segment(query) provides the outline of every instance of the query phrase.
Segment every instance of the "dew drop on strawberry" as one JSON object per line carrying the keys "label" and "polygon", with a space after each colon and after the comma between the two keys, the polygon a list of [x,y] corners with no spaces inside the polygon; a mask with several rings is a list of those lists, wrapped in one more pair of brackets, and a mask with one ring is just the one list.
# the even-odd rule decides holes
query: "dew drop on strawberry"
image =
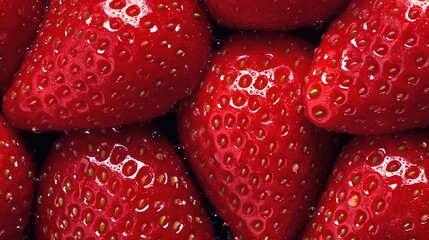
{"label": "dew drop on strawberry", "polygon": [[42,132],[39,128],[35,127],[34,126],[31,130],[31,132],[32,132],[36,134],[40,134]]}
{"label": "dew drop on strawberry", "polygon": [[180,104],[176,102],[177,103],[175,103],[171,105],[170,106],[170,112],[177,112],[179,110]]}
{"label": "dew drop on strawberry", "polygon": [[180,154],[178,155],[183,155],[185,153],[185,149],[183,145],[176,145],[175,147],[176,153]]}
{"label": "dew drop on strawberry", "polygon": [[314,217],[317,212],[315,207],[310,207],[308,210],[308,215],[310,218]]}
{"label": "dew drop on strawberry", "polygon": [[221,40],[218,39],[214,41],[212,45],[212,49],[215,51],[217,51],[221,50],[224,45],[224,42]]}
{"label": "dew drop on strawberry", "polygon": [[323,28],[324,26],[324,21],[322,20],[317,20],[312,23],[312,28],[316,30],[319,30]]}
{"label": "dew drop on strawberry", "polygon": [[153,131],[151,134],[152,138],[159,138],[161,135],[159,131]]}

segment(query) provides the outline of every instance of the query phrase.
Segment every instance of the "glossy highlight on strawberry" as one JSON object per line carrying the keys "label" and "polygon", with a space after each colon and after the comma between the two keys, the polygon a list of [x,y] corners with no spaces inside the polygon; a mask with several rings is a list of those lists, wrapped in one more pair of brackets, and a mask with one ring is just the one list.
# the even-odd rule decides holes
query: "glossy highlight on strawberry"
{"label": "glossy highlight on strawberry", "polygon": [[70,240],[74,239],[131,240],[429,240],[429,80],[429,0],[75,0],[0,0],[0,95],[2,102],[0,117],[0,240]]}
{"label": "glossy highlight on strawberry", "polygon": [[199,3],[195,0],[174,1],[154,0],[143,1],[135,0],[106,0],[68,1],[52,0],[35,43],[22,66],[14,82],[3,98],[3,107],[6,115],[16,127],[28,130],[38,131],[112,127],[127,123],[148,121],[169,111],[171,105],[180,99],[189,95],[198,83],[209,59],[211,42],[210,25]]}
{"label": "glossy highlight on strawberry", "polygon": [[190,164],[203,191],[225,221],[229,224],[234,235],[241,239],[291,239],[306,221],[308,208],[313,205],[323,187],[324,180],[327,175],[334,146],[332,135],[314,127],[304,116],[302,97],[302,86],[311,61],[313,46],[300,39],[288,35],[274,34],[256,34],[246,33],[233,35],[224,40],[224,46],[213,59],[211,68],[205,75],[198,91],[182,103],[178,115],[178,130],[180,139],[189,157]]}
{"label": "glossy highlight on strawberry", "polygon": [[429,134],[427,130],[419,132],[406,132],[388,135],[357,136],[346,146],[337,160],[330,179],[318,205],[317,212],[308,225],[301,238],[305,240],[322,239],[426,239],[429,233],[429,179]]}
{"label": "glossy highlight on strawberry", "polygon": [[323,128],[335,131],[362,134],[388,133],[413,128],[425,127],[429,125],[428,107],[429,87],[427,79],[429,66],[429,33],[427,29],[429,22],[429,5],[427,1],[411,0],[358,0],[352,2],[339,18],[334,21],[324,36],[320,45],[316,51],[313,64],[311,68],[305,92],[305,100],[307,115],[313,123]]}
{"label": "glossy highlight on strawberry", "polygon": [[214,239],[213,230],[201,198],[184,165],[171,144],[151,126],[129,126],[121,129],[103,129],[73,132],[63,135],[55,144],[41,172],[37,201],[36,235],[38,239],[200,239]]}

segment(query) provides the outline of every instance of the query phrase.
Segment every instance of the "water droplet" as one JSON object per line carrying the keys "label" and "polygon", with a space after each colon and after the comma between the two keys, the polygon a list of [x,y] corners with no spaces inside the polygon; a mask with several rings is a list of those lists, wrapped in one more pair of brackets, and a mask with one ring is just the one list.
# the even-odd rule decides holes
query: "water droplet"
{"label": "water droplet", "polygon": [[183,155],[185,150],[184,146],[180,145],[177,145],[174,147],[176,152],[177,153],[180,155]]}
{"label": "water droplet", "polygon": [[215,212],[214,211],[211,215],[211,218],[215,220],[219,220],[220,218],[220,217],[219,213]]}
{"label": "water droplet", "polygon": [[35,127],[34,126],[31,130],[33,133],[38,134],[42,133],[42,132],[39,128]]}
{"label": "water droplet", "polygon": [[179,110],[180,106],[180,105],[177,101],[175,104],[174,102],[171,106],[170,104],[170,111],[173,112],[177,112]]}
{"label": "water droplet", "polygon": [[319,30],[323,28],[324,24],[323,20],[319,20],[321,19],[314,21],[312,24],[312,28],[316,30]]}
{"label": "water droplet", "polygon": [[314,207],[310,207],[308,210],[308,216],[311,218],[315,216],[316,214],[316,208]]}
{"label": "water droplet", "polygon": [[218,51],[223,48],[224,44],[225,43],[221,40],[218,39],[216,40],[212,43],[212,49],[216,51]]}
{"label": "water droplet", "polygon": [[153,131],[151,135],[153,139],[154,138],[159,138],[161,135],[159,131]]}

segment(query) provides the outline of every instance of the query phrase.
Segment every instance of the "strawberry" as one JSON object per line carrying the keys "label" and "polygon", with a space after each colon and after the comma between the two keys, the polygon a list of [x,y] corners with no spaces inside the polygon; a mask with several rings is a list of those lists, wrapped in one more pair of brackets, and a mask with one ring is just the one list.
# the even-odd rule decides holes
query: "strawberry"
{"label": "strawberry", "polygon": [[351,3],[347,9],[332,24],[324,35],[320,45],[316,52],[305,89],[305,96],[306,113],[312,122],[320,127],[335,131],[362,134],[369,134],[386,133],[413,128],[423,127],[429,125],[429,115],[425,113],[429,107],[429,86],[427,81],[429,62],[429,33],[427,29],[429,22],[429,13],[427,1],[404,0],[358,0]]}
{"label": "strawberry", "polygon": [[32,210],[35,176],[35,167],[28,149],[19,132],[9,126],[7,121],[2,113],[0,113],[0,203],[0,239],[23,239],[27,232],[30,222]]}
{"label": "strawberry", "polygon": [[231,0],[223,1],[221,5],[218,0],[205,0],[204,2],[212,17],[218,24],[231,28],[245,29],[250,30],[259,30],[282,31],[312,26],[318,28],[322,25],[324,21],[329,20],[335,16],[341,9],[345,7],[349,0],[308,0],[304,1],[286,0],[265,1],[255,0]]}
{"label": "strawberry", "polygon": [[171,144],[149,126],[129,126],[121,129],[97,129],[73,132],[60,137],[42,168],[37,203],[36,236],[40,239],[188,239],[214,239],[213,230],[201,198],[184,165]]}
{"label": "strawberry", "polygon": [[304,117],[302,94],[303,81],[311,62],[313,47],[304,41],[291,36],[276,34],[257,34],[231,35],[224,42],[224,47],[213,57],[211,68],[204,77],[199,89],[188,99],[182,103],[178,113],[178,136],[188,156],[190,164],[203,191],[222,217],[230,226],[233,233],[241,239],[291,239],[306,221],[308,208],[314,204],[319,192],[323,189],[324,178],[329,168],[333,136],[317,129]]}
{"label": "strawberry", "polygon": [[211,31],[206,16],[196,0],[185,0],[178,2],[174,0],[149,0],[145,1],[131,0],[67,0],[52,0],[40,31],[34,45],[29,53],[14,82],[5,95],[3,106],[6,115],[16,127],[37,132],[51,130],[67,130],[81,128],[105,128],[133,122],[147,121],[169,111],[170,105],[189,94],[198,83],[209,58],[211,47]]}
{"label": "strawberry", "polygon": [[426,239],[429,234],[429,187],[428,183],[429,173],[429,132],[425,130],[420,132],[403,132],[399,134],[362,136],[357,136],[345,147],[337,160],[331,177],[319,203],[315,215],[311,220],[303,234],[301,239]]}
{"label": "strawberry", "polygon": [[45,0],[0,0],[0,94],[3,94],[12,82],[14,74],[18,71],[20,65],[24,59],[28,48],[34,39],[44,12]]}

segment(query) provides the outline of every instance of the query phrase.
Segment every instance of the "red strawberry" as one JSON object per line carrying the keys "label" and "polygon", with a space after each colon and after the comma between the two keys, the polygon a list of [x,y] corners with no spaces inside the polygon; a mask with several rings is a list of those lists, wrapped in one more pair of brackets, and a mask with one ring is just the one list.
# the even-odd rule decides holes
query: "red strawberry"
{"label": "red strawberry", "polygon": [[8,118],[19,128],[37,131],[116,126],[125,123],[149,120],[168,111],[171,104],[188,95],[198,83],[208,60],[211,47],[210,27],[200,5],[194,0],[184,0],[179,2],[174,0],[125,0],[76,0],[70,1],[52,0],[37,39],[12,86],[4,96],[4,111]]}
{"label": "red strawberry", "polygon": [[146,127],[130,126],[119,130],[111,129],[73,132],[61,138],[56,144],[41,172],[37,206],[36,234],[39,239],[186,239],[214,239],[213,230],[199,194],[179,157],[170,143],[162,137],[152,133],[152,128]]}
{"label": "red strawberry", "polygon": [[427,79],[429,72],[429,33],[428,29],[429,21],[428,1],[406,0],[358,0],[353,2],[329,28],[316,52],[314,61],[309,74],[305,100],[307,115],[317,126],[336,131],[364,134],[384,133],[425,126],[429,125],[429,116],[427,112],[429,105],[429,83]]}
{"label": "red strawberry", "polygon": [[31,212],[32,214],[33,191],[35,171],[35,167],[27,148],[20,135],[17,131],[9,126],[2,112],[0,115],[0,239],[23,239],[29,227]]}
{"label": "red strawberry", "polygon": [[231,28],[262,30],[287,30],[312,26],[317,27],[325,21],[331,18],[341,9],[346,6],[349,0],[308,0],[304,1],[288,0],[260,1],[262,0],[229,0],[223,1],[221,5],[218,0],[205,0],[204,2],[213,18],[218,24]]}
{"label": "red strawberry", "polygon": [[20,65],[24,59],[27,49],[31,44],[35,37],[44,11],[44,0],[0,0],[0,94],[3,94],[7,87],[9,86],[13,79],[13,75],[18,71]]}
{"label": "red strawberry", "polygon": [[337,161],[331,177],[319,203],[317,213],[312,219],[303,235],[302,239],[426,239],[429,235],[429,186],[428,182],[429,174],[429,131],[424,131],[419,133],[404,133],[393,135],[371,136],[359,136],[346,146]]}
{"label": "red strawberry", "polygon": [[246,34],[232,36],[226,40],[224,48],[215,56],[200,88],[191,98],[183,103],[178,115],[178,126],[179,136],[190,159],[190,164],[204,192],[225,221],[230,224],[232,231],[241,239],[291,239],[307,220],[307,209],[313,205],[323,187],[324,179],[329,167],[330,149],[324,143],[332,144],[331,136],[316,130],[314,126],[305,118],[302,103],[302,84],[310,64],[313,47],[296,37],[271,34]]}

